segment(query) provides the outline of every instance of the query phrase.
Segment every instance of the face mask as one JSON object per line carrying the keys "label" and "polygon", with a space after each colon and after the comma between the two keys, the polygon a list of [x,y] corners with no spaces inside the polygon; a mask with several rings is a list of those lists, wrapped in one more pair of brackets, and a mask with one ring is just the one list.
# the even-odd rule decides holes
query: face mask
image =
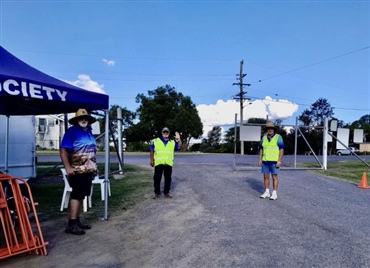
{"label": "face mask", "polygon": [[83,120],[79,120],[78,123],[80,127],[85,128],[87,127],[88,123],[87,121]]}

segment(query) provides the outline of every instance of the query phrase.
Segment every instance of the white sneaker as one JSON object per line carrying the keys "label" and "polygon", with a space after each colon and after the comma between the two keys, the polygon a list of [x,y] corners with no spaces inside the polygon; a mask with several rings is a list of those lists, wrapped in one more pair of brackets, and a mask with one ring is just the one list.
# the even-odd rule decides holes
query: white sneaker
{"label": "white sneaker", "polygon": [[273,191],[270,197],[270,200],[276,200],[277,199],[277,195],[276,191]]}
{"label": "white sneaker", "polygon": [[266,199],[264,198],[269,198],[270,197],[270,193],[267,189],[260,197],[261,198]]}

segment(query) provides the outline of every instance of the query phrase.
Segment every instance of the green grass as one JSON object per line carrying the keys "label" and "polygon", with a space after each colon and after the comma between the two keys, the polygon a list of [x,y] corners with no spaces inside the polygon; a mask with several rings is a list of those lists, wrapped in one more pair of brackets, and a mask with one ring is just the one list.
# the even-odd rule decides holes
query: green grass
{"label": "green grass", "polygon": [[[329,163],[327,169],[328,170],[316,170],[317,173],[328,176],[342,179],[356,183],[360,183],[364,171],[365,172],[369,175],[370,175],[370,168],[363,163],[364,162],[354,161],[342,161],[344,162]],[[370,164],[370,161],[366,163]]]}
{"label": "green grass", "polygon": [[44,221],[50,219],[52,220],[63,216],[62,212],[60,212],[60,205],[64,188],[64,184],[62,181],[58,184],[54,183],[32,184],[32,183],[29,184],[32,192],[33,201],[38,203],[38,206],[36,206],[36,211],[38,212],[38,216],[40,221]]}
{"label": "green grass", "polygon": [[[150,170],[131,165],[125,165],[124,170],[124,178],[118,179],[110,178],[111,191],[111,195],[108,200],[108,214],[118,213],[131,207],[144,199],[145,196],[152,192],[152,171]],[[64,217],[67,218],[68,212],[66,208],[62,213],[60,210],[61,201],[64,188],[64,182],[60,176],[60,182],[54,178],[49,183],[46,177],[42,179],[42,183],[32,183],[32,181],[29,183],[34,201],[40,204],[36,208],[40,221],[52,220]],[[100,186],[95,185],[92,197],[92,208],[83,214],[84,219],[98,219],[105,215],[105,202],[101,200]],[[100,174],[104,174],[104,166],[99,164]],[[118,170],[118,166],[112,163],[111,168],[113,170]],[[60,175],[59,167],[55,172],[55,175]]]}

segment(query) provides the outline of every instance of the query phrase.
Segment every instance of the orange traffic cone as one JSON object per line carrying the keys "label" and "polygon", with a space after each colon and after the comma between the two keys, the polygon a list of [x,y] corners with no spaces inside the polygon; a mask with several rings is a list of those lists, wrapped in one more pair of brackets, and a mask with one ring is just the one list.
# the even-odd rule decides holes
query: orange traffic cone
{"label": "orange traffic cone", "polygon": [[369,189],[370,187],[368,186],[367,173],[365,172],[363,172],[362,179],[359,185],[358,184],[358,188],[367,189]]}

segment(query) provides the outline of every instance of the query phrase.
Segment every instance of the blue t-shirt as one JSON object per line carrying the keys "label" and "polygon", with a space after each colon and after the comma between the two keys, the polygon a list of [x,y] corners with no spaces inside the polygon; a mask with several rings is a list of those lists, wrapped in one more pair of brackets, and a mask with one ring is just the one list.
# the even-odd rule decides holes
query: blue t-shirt
{"label": "blue t-shirt", "polygon": [[64,136],[60,147],[66,149],[68,154],[69,161],[71,165],[75,170],[76,173],[82,173],[91,172],[96,173],[97,170],[95,154],[96,154],[96,141],[92,133],[91,126],[88,126],[86,131],[78,125],[74,125],[67,130]]}

